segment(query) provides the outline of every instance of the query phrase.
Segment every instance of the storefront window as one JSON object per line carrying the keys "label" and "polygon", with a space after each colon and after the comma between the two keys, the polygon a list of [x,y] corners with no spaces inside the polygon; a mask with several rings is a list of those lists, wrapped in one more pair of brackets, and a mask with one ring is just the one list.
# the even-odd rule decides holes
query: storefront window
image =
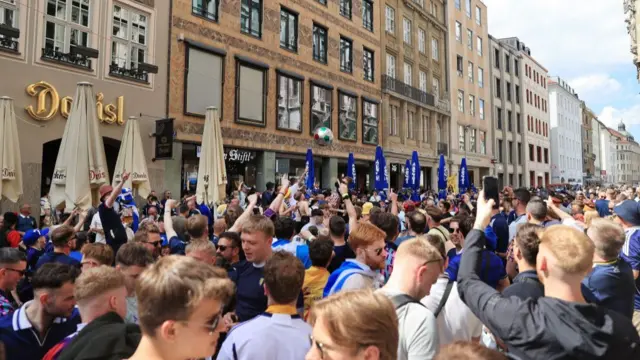
{"label": "storefront window", "polygon": [[378,104],[368,101],[363,99],[363,143],[378,145]]}
{"label": "storefront window", "polygon": [[311,122],[310,131],[313,135],[314,130],[319,127],[323,127],[331,128],[332,100],[332,91],[314,84],[311,84]]}
{"label": "storefront window", "polygon": [[357,141],[357,136],[356,132],[357,124],[357,110],[356,97],[341,92],[339,95],[339,138],[344,140]]}

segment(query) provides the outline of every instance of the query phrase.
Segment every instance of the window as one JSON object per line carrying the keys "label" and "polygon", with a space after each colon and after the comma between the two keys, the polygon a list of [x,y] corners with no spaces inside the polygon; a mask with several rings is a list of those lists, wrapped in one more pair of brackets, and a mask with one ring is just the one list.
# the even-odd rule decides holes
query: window
{"label": "window", "polygon": [[455,32],[456,40],[461,43],[462,41],[462,34],[461,36],[462,29],[462,25],[460,22],[456,21],[455,28]]}
{"label": "window", "polygon": [[185,67],[186,65],[185,78],[185,83],[184,110],[185,114],[200,116],[204,117],[206,108],[212,105],[222,110],[222,96],[223,70],[224,58],[206,51],[194,47],[188,46],[186,50]]}
{"label": "window", "polygon": [[423,138],[423,142],[428,143],[430,142],[430,138],[429,135],[431,131],[431,120],[429,116],[427,115],[422,115],[422,122]]}
{"label": "window", "polygon": [[505,55],[505,70],[508,74],[510,71],[510,56],[506,54]]}
{"label": "window", "polygon": [[390,116],[389,129],[389,134],[393,136],[397,136],[398,134],[398,116],[397,118],[398,111],[398,107],[393,105],[389,105]]}
{"label": "window", "polygon": [[512,112],[511,110],[507,110],[507,129],[510,133],[511,132],[513,131],[512,116]]}
{"label": "window", "polygon": [[327,32],[326,28],[313,24],[313,59],[323,63],[327,63]]}
{"label": "window", "polygon": [[503,140],[498,139],[498,160],[501,164],[503,161]]}
{"label": "window", "polygon": [[544,163],[547,164],[549,163],[548,149],[546,148],[544,148]]}
{"label": "window", "polygon": [[497,107],[496,108],[496,121],[497,129],[502,130],[502,109]]}
{"label": "window", "polygon": [[499,49],[494,49],[494,64],[497,69],[501,68],[500,67],[500,54]]}
{"label": "window", "polygon": [[257,67],[238,61],[237,65],[236,86],[236,121],[257,125],[265,125],[266,100],[267,92],[266,81],[267,69]]}
{"label": "window", "polygon": [[520,89],[519,85],[515,85],[515,98],[516,104],[520,104],[520,97],[519,95]]}
{"label": "window", "polygon": [[536,147],[537,157],[537,162],[542,163],[542,154],[541,147],[539,146]]}
{"label": "window", "polygon": [[281,8],[280,17],[280,46],[285,49],[293,51],[297,51],[297,38],[298,18],[297,14],[295,14],[284,8]]}
{"label": "window", "polygon": [[277,128],[280,129],[298,131],[302,131],[302,81],[279,73],[277,78],[278,84],[278,93]]}
{"label": "window", "polygon": [[357,99],[355,96],[349,95],[343,92],[339,92],[339,138],[343,140],[357,141],[357,136],[356,132],[357,126]]}
{"label": "window", "polygon": [[516,121],[517,133],[521,133],[521,117],[520,113],[516,113]]}
{"label": "window", "polygon": [[469,50],[473,50],[473,34],[472,30],[468,29],[467,30],[467,46]]}
{"label": "window", "polygon": [[312,136],[316,128],[323,127],[332,128],[332,123],[331,119],[332,115],[332,90],[319,86],[314,83],[310,83],[311,109],[311,120],[310,133]]}
{"label": "window", "polygon": [[463,77],[463,60],[462,56],[458,55],[457,56],[456,60],[457,59],[456,63],[457,73],[459,77]]}
{"label": "window", "polygon": [[388,54],[387,55],[387,76],[388,76],[394,79],[396,78],[396,60],[395,56]]}
{"label": "window", "polygon": [[218,16],[219,0],[192,0],[192,13],[196,15],[201,16],[214,21],[218,22]]}
{"label": "window", "polygon": [[480,56],[484,55],[483,54],[483,40],[482,38],[478,36],[476,40],[476,43],[477,53]]}
{"label": "window", "polygon": [[432,37],[432,42],[431,46],[432,52],[432,59],[438,61],[439,61],[439,44],[437,39],[433,38]]}
{"label": "window", "polygon": [[534,156],[534,146],[533,144],[529,144],[529,160],[531,161],[535,161]]}
{"label": "window", "polygon": [[483,99],[479,99],[479,116],[481,120],[484,120],[485,118],[485,114],[484,110],[485,106],[485,102]]}
{"label": "window", "polygon": [[464,91],[462,90],[458,90],[458,94],[457,98],[458,102],[458,111],[464,113]]}
{"label": "window", "polygon": [[469,113],[471,116],[475,116],[475,96],[471,95],[469,95]]}
{"label": "window", "polygon": [[469,83],[473,83],[474,79],[474,74],[473,63],[469,61],[468,64],[468,71],[467,69],[468,79]]}
{"label": "window", "polygon": [[459,150],[463,151],[466,149],[465,138],[465,127],[462,125],[458,125],[459,146]]}
{"label": "window", "polygon": [[434,17],[438,18],[438,7],[432,0],[431,5],[431,13]]}
{"label": "window", "polygon": [[123,69],[133,70],[138,68],[139,64],[145,62],[148,51],[147,44],[148,15],[122,7],[118,5],[114,5],[113,10],[113,20],[111,58],[110,74],[117,75],[132,76],[139,80],[147,81],[147,76],[135,75],[130,72],[123,71]]}
{"label": "window", "polygon": [[496,96],[497,98],[501,98],[501,80],[498,78],[496,78]]}
{"label": "window", "polygon": [[351,19],[352,13],[352,0],[340,0],[340,15],[341,15],[349,19]]}
{"label": "window", "polygon": [[475,153],[476,151],[476,129],[470,129],[469,134],[469,151]]}
{"label": "window", "polygon": [[403,38],[405,43],[409,45],[411,45],[411,22],[408,18],[403,18]]}
{"label": "window", "polygon": [[471,8],[471,0],[465,0],[465,9],[466,15],[470,20],[472,11]]}
{"label": "window", "polygon": [[480,150],[480,154],[486,154],[486,132],[484,131],[479,131],[479,136]]}
{"label": "window", "polygon": [[511,84],[510,82],[506,82],[506,93],[507,101],[511,101]]}
{"label": "window", "polygon": [[426,52],[426,34],[424,29],[419,28],[418,33],[418,39],[419,45],[418,43],[419,52],[423,54]]}
{"label": "window", "polygon": [[317,2],[323,5],[327,5],[327,0],[316,0]]}
{"label": "window", "polygon": [[415,127],[414,118],[414,113],[410,111],[407,111],[407,118],[406,137],[408,139],[414,139],[414,125]]}
{"label": "window", "polygon": [[373,31],[373,4],[371,0],[363,0],[362,5],[362,13],[363,27],[369,31]]}
{"label": "window", "polygon": [[363,64],[364,80],[365,80],[373,82],[374,80],[374,52],[366,48],[363,48]]}
{"label": "window", "polygon": [[476,24],[478,25],[482,25],[482,10],[480,7],[476,6],[476,13],[475,15],[476,19]]}
{"label": "window", "polygon": [[340,71],[351,73],[353,69],[352,68],[353,59],[352,48],[352,40],[348,39],[341,36],[340,39]]}
{"label": "window", "polygon": [[478,67],[477,76],[478,74],[478,84],[480,88],[483,88],[484,86],[484,73],[482,68]]}
{"label": "window", "polygon": [[[83,66],[91,69],[91,60],[85,59],[82,64],[71,61],[61,60],[68,56],[62,56],[70,53],[72,48],[78,46],[89,47],[91,9],[89,0],[48,0],[45,16],[45,48],[42,57],[56,60],[60,60]],[[137,36],[138,25],[142,26],[143,33],[142,40],[146,42],[145,36],[146,32],[146,18],[129,17],[129,12],[125,11],[122,17],[126,26],[113,36],[121,36],[127,45],[131,36],[132,41],[140,40]],[[14,22],[18,11],[3,10],[4,23]],[[119,12],[116,20],[116,9],[121,10],[121,6],[114,6],[114,31],[116,27],[116,21],[121,19]],[[130,63],[126,53],[124,53],[123,68]],[[136,65],[138,60],[134,58]],[[140,24],[139,20],[145,21]]]}
{"label": "window", "polygon": [[390,33],[395,34],[395,9],[389,6],[386,6],[385,11],[385,31]]}
{"label": "window", "polygon": [[405,63],[404,64],[404,83],[411,86],[413,85],[412,80],[412,68],[411,64]]}
{"label": "window", "polygon": [[363,99],[363,143],[377,145],[378,143],[378,104]]}
{"label": "window", "polygon": [[520,76],[519,75],[519,63],[518,59],[514,59],[514,72],[516,77]]}
{"label": "window", "polygon": [[427,76],[426,72],[422,71],[420,71],[419,74],[419,89],[424,92],[427,92]]}
{"label": "window", "polygon": [[460,10],[461,8],[461,0],[455,0],[455,5],[456,9]]}
{"label": "window", "polygon": [[241,31],[247,34],[257,37],[261,37],[262,33],[262,0],[242,0],[241,9]]}
{"label": "window", "polygon": [[517,158],[518,164],[522,164],[522,145],[521,143],[517,143]]}
{"label": "window", "polygon": [[513,164],[513,143],[512,141],[508,141],[507,153],[508,157],[508,162],[509,164]]}

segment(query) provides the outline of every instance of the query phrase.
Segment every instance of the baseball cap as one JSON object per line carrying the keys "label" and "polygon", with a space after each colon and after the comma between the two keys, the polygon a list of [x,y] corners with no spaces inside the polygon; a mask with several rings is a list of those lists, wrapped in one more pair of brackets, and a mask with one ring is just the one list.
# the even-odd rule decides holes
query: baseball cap
{"label": "baseball cap", "polygon": [[363,204],[362,209],[362,215],[369,215],[372,208],[373,208],[373,204],[371,202],[367,202]]}
{"label": "baseball cap", "polygon": [[104,196],[113,191],[113,187],[107,184],[104,184],[100,186],[99,191],[100,198],[101,200]]}
{"label": "baseball cap", "polygon": [[640,226],[640,204],[634,200],[626,200],[621,203],[617,205],[613,208],[613,212],[619,217],[626,222],[634,226]]}
{"label": "baseball cap", "polygon": [[25,246],[31,246],[36,243],[39,238],[39,237],[43,236],[48,239],[49,228],[44,228],[46,229],[38,230],[39,229],[32,230],[28,230],[23,237],[23,242]]}

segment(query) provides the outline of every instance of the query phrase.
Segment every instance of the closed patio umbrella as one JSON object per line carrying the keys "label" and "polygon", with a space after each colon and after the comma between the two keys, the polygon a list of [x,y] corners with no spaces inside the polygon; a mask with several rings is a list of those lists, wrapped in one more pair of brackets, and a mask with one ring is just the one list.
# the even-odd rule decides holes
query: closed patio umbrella
{"label": "closed patio umbrella", "polygon": [[126,123],[122,140],[114,172],[113,187],[121,181],[121,176],[124,171],[130,172],[130,177],[123,187],[128,188],[136,189],[140,197],[145,198],[150,194],[151,190],[146,160],[144,153],[140,132],[139,121],[134,117],[130,117]]}
{"label": "closed patio umbrella", "polygon": [[5,197],[9,200],[15,203],[23,193],[21,160],[19,142],[16,120],[13,104],[13,99],[8,97],[0,97],[0,167],[1,171],[0,192],[0,198]]}
{"label": "closed patio umbrella", "polygon": [[226,188],[227,180],[226,169],[224,159],[224,151],[221,133],[219,114],[217,107],[208,107],[206,113],[198,171],[198,178],[196,188],[197,203],[210,206],[215,203],[224,199],[226,195]]}
{"label": "closed patio umbrella", "polygon": [[70,114],[65,127],[54,170],[50,192],[51,204],[54,208],[64,202],[67,212],[77,207],[84,210],[99,202],[98,188],[102,185],[109,183],[109,178],[102,138],[99,132],[99,125],[97,117],[95,97],[92,84],[85,82],[79,82],[77,87]]}

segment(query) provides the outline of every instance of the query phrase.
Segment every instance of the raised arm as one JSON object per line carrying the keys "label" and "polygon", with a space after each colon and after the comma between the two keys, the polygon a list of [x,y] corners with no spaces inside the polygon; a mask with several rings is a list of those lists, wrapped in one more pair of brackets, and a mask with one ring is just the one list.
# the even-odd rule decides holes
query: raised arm
{"label": "raised arm", "polygon": [[164,226],[167,239],[171,239],[173,237],[178,236],[173,226],[171,213],[173,209],[177,206],[178,202],[174,199],[168,199],[165,204]]}
{"label": "raised arm", "polygon": [[393,189],[389,188],[389,198],[391,201],[391,214],[397,216],[399,212],[398,209],[398,197],[397,193],[394,192]]}
{"label": "raised arm", "polygon": [[279,213],[280,206],[289,187],[289,182],[288,175],[284,174],[281,179],[281,184],[279,192],[275,198],[272,202],[270,206],[271,211],[272,211],[277,214]]}
{"label": "raised arm", "polygon": [[253,194],[248,197],[249,203],[244,211],[238,218],[235,222],[233,226],[228,230],[231,232],[240,232],[242,228],[243,223],[253,214],[253,210],[255,207],[258,199],[257,194]]}
{"label": "raised arm", "polygon": [[105,202],[105,206],[108,208],[112,208],[117,198],[121,193],[123,187],[126,182],[129,178],[130,174],[125,170],[122,174],[122,179],[120,183],[115,187]]}
{"label": "raised arm", "polygon": [[77,224],[75,225],[74,230],[75,232],[79,232],[84,224],[88,212],[87,210],[83,210],[79,215]]}
{"label": "raised arm", "polygon": [[349,232],[353,231],[357,226],[357,213],[353,204],[348,190],[348,186],[343,180],[340,184],[339,189],[342,200],[345,205],[345,208],[349,217]]}

